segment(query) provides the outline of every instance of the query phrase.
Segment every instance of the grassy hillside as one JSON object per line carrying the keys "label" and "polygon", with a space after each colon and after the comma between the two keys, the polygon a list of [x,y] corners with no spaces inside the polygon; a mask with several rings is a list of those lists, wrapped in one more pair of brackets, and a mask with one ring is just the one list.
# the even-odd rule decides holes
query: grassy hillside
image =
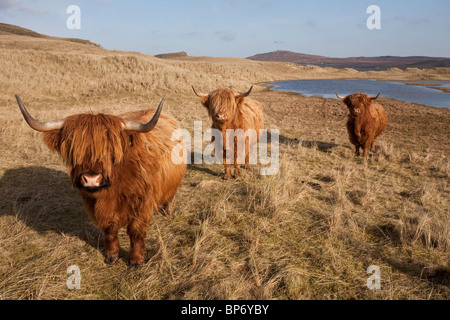
{"label": "grassy hillside", "polygon": [[[103,236],[89,221],[77,192],[73,190],[62,161],[44,146],[40,134],[28,127],[18,109],[13,94],[19,94],[31,113],[38,119],[48,120],[82,112],[106,112],[114,114],[156,106],[162,96],[167,97],[164,112],[173,116],[192,133],[194,120],[202,120],[204,130],[210,126],[207,114],[189,86],[206,92],[221,86],[244,91],[254,84],[276,80],[334,78],[367,78],[407,80],[449,80],[449,69],[364,72],[300,66],[294,64],[200,57],[180,57],[175,60],[162,59],[131,52],[109,51],[102,48],[60,39],[50,39],[9,34],[0,34],[0,299],[450,299],[449,153],[450,110],[435,108],[380,98],[389,116],[388,126],[377,142],[377,152],[366,162],[354,157],[345,128],[347,110],[340,101],[270,91],[258,84],[251,96],[263,104],[267,129],[280,129],[280,172],[273,176],[260,176],[257,165],[237,180],[222,181],[223,167],[219,165],[190,165],[176,198],[174,217],[154,216],[146,241],[148,261],[138,269],[127,268],[129,244],[125,229],[120,232],[121,249],[119,262],[111,266],[103,263]],[[366,268],[375,264],[381,268],[381,290],[370,291],[366,285]],[[82,277],[81,290],[68,290],[66,268],[71,265],[79,265]]]}

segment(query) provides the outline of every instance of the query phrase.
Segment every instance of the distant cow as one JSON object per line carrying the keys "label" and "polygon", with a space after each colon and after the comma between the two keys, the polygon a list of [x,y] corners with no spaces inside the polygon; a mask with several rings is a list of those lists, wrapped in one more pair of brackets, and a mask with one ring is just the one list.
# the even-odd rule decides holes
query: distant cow
{"label": "distant cow", "polygon": [[[225,168],[224,180],[231,178],[230,158],[227,153],[233,152],[229,146],[232,142],[227,139],[227,129],[237,130],[241,128],[244,133],[248,133],[252,128],[256,136],[249,136],[245,137],[245,168],[248,169],[250,164],[249,158],[250,152],[250,148],[255,146],[260,137],[260,131],[264,126],[263,114],[261,106],[258,101],[247,98],[252,90],[253,86],[245,93],[241,93],[227,89],[221,88],[213,91],[208,94],[197,93],[194,87],[192,87],[195,94],[201,98],[201,103],[208,111],[209,116],[212,120],[212,128],[220,130],[222,134],[223,148],[223,161]],[[236,178],[240,176],[240,165],[243,163],[238,163],[237,137],[234,137],[234,168],[235,166],[234,175]]]}
{"label": "distant cow", "polygon": [[345,97],[341,97],[336,93],[337,97],[341,99],[347,105],[349,112],[347,123],[347,128],[350,141],[355,147],[356,156],[360,156],[360,148],[364,149],[364,156],[367,160],[367,150],[369,147],[373,153],[375,139],[380,135],[385,128],[388,120],[386,113],[383,107],[374,101],[378,98],[380,94],[375,97],[369,97],[368,95],[361,93],[354,93]]}
{"label": "distant cow", "polygon": [[106,252],[105,263],[115,263],[119,256],[118,230],[126,225],[130,241],[129,265],[135,266],[144,263],[145,246],[144,239],[154,211],[162,205],[166,213],[171,213],[173,209],[173,199],[186,170],[186,164],[174,164],[171,160],[171,151],[176,142],[171,140],[172,132],[179,127],[176,120],[161,113],[164,98],[156,111],[139,111],[126,113],[120,116],[101,114],[80,114],[69,116],[64,119],[47,122],[36,121],[28,112],[19,97],[15,96],[26,122],[35,130],[44,132],[43,137],[45,143],[50,149],[58,152],[66,163],[73,185],[78,189],[88,213],[99,228],[104,232]]}

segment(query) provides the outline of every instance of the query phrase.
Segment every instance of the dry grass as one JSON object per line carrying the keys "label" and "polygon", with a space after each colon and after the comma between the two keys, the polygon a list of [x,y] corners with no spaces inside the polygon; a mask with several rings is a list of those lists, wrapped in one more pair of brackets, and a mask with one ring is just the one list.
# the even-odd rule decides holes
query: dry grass
{"label": "dry grass", "polygon": [[[103,264],[103,235],[92,226],[60,160],[46,149],[39,134],[30,129],[23,120],[14,100],[14,94],[19,93],[33,115],[44,121],[86,111],[118,113],[155,106],[162,95],[166,97],[165,112],[173,115],[192,133],[194,120],[204,120],[204,130],[210,125],[206,112],[190,89],[191,83],[204,92],[222,85],[245,91],[252,84],[275,80],[310,78],[370,77],[421,80],[450,78],[450,72],[444,69],[363,73],[277,63],[264,63],[237,59],[187,58],[176,60],[163,60],[135,53],[109,51],[76,43],[5,35],[0,35],[0,195],[0,299],[450,299],[449,150],[450,111],[380,98],[391,120],[377,143],[377,152],[366,162],[354,157],[345,129],[346,109],[339,101],[269,91],[261,86],[251,95],[263,103],[267,128],[280,129],[280,172],[273,176],[259,176],[257,167],[250,169],[240,180],[222,181],[223,167],[219,165],[190,165],[176,199],[175,217],[155,216],[147,236],[147,262],[139,269],[129,269],[126,264],[129,246],[125,229],[120,233],[121,249],[119,262],[113,266]],[[371,264],[381,267],[381,290],[372,291],[366,288],[366,270]],[[81,290],[68,290],[66,268],[71,265],[79,265],[82,277]]]}

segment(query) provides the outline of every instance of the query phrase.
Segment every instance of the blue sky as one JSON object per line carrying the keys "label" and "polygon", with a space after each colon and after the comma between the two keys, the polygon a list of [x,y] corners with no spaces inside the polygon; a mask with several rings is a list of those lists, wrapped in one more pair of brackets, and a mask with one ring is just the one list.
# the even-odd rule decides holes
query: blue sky
{"label": "blue sky", "polygon": [[[446,0],[390,0],[343,0],[339,1],[323,0],[163,0],[154,1],[136,0],[126,1],[102,0],[0,0],[0,22],[14,24],[48,35],[89,39],[108,49],[135,51],[153,55],[160,53],[184,51],[193,56],[238,57],[243,58],[259,53],[282,50],[336,57],[373,56],[395,55],[404,56],[420,55],[450,57],[450,1]],[[66,12],[68,5],[79,5],[81,12],[81,30],[69,30],[65,23],[69,16]],[[365,22],[372,15],[365,12],[370,5],[378,5],[381,11],[381,30],[369,30]]]}

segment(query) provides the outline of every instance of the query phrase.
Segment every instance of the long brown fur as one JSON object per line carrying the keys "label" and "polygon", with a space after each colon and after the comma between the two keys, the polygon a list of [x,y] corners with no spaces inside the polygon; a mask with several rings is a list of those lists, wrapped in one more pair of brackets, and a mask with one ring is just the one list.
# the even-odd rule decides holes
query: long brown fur
{"label": "long brown fur", "polygon": [[[264,123],[263,112],[260,103],[243,95],[238,92],[227,89],[220,88],[211,92],[206,96],[201,99],[202,105],[207,108],[209,116],[212,120],[212,128],[218,129],[222,132],[223,150],[223,161],[225,168],[224,180],[231,178],[231,169],[227,155],[228,151],[226,130],[231,129],[236,130],[241,129],[245,132],[250,129],[256,130],[256,140],[250,141],[249,137],[246,138],[245,145],[245,169],[249,168],[249,154],[251,146],[259,142],[260,134],[259,130],[264,128]],[[240,165],[237,160],[238,153],[237,148],[237,139],[235,136],[234,149],[234,177],[240,177]],[[224,122],[217,121],[216,116],[219,114],[224,114],[227,120]]]}
{"label": "long brown fur", "polygon": [[378,103],[374,102],[375,99],[363,93],[355,93],[344,98],[343,101],[347,106],[349,110],[348,120],[346,124],[350,142],[355,146],[355,153],[358,157],[360,153],[360,148],[362,148],[364,152],[364,156],[367,160],[368,155],[367,150],[369,147],[373,153],[375,140],[384,130],[388,121],[386,113],[383,107]]}
{"label": "long brown fur", "polygon": [[106,262],[112,263],[118,260],[119,253],[118,230],[126,225],[131,245],[129,263],[133,266],[144,262],[145,247],[144,239],[153,214],[161,205],[168,214],[173,210],[173,198],[187,169],[185,164],[174,164],[171,159],[171,151],[178,142],[171,141],[171,133],[180,126],[173,118],[162,114],[155,128],[146,134],[133,131],[124,131],[122,127],[123,119],[144,123],[150,120],[155,110],[126,113],[120,116],[100,114],[80,114],[67,117],[61,130],[54,130],[43,134],[44,141],[50,149],[58,152],[66,163],[74,186],[78,187],[79,176],[84,172],[101,172],[104,180],[108,182],[108,186],[93,193],[80,187],[79,191],[88,213],[96,224],[105,234]]}

